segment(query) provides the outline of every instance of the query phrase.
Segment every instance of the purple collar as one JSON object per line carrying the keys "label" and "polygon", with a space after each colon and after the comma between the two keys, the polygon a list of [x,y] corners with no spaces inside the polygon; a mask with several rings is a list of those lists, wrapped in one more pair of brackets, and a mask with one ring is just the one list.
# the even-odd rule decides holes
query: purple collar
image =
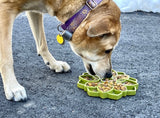
{"label": "purple collar", "polygon": [[97,7],[103,0],[87,0],[86,3],[81,10],[80,10],[68,20],[64,23],[66,24],[62,24],[61,27],[63,30],[66,30],[70,32],[70,33],[74,33],[74,32],[85,18],[86,18],[89,12]]}

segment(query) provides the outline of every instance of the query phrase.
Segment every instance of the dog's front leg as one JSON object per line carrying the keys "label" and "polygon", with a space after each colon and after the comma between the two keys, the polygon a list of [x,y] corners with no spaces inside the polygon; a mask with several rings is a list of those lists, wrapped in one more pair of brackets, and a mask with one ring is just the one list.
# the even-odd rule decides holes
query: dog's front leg
{"label": "dog's front leg", "polygon": [[45,63],[50,69],[55,71],[56,72],[68,72],[70,70],[70,66],[65,62],[55,60],[55,59],[51,54],[48,49],[48,48],[45,36],[43,23],[43,19],[42,14],[33,12],[27,12],[27,15],[31,29],[36,43],[37,51],[38,55],[41,55]]}
{"label": "dog's front leg", "polygon": [[24,88],[24,87],[21,86],[16,79],[14,72],[13,65],[12,48],[12,28],[14,20],[16,16],[15,14],[10,11],[6,10],[0,10],[0,70],[3,81],[4,89],[6,97],[8,100],[12,100],[17,101],[26,100],[27,98],[26,92]]}

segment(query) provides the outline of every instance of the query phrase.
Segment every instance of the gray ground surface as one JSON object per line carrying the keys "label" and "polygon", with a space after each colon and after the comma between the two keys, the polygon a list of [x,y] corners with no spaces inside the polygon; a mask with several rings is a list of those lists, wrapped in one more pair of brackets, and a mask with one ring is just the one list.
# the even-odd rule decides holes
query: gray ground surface
{"label": "gray ground surface", "polygon": [[18,103],[8,101],[5,99],[2,82],[0,78],[0,117],[3,118],[70,118],[120,118],[136,118],[156,118],[160,117],[160,63],[160,14],[137,12],[134,13],[126,14],[121,15],[122,28],[121,39],[113,54],[112,59],[113,68],[119,71],[123,71],[139,80],[140,85],[136,95],[123,98],[117,101],[90,97],[84,91],[77,88],[76,84],[78,80],[78,76],[85,71],[81,59],[74,54],[71,50],[67,42],[63,47],[57,43],[55,38],[57,33],[56,27],[58,23],[56,19],[47,15],[44,18],[46,35],[49,48],[56,59],[66,61],[71,65],[72,73],[61,74],[57,74],[53,72],[46,67],[41,58],[36,55],[36,49],[35,44],[26,16],[22,15],[17,18],[14,25],[13,34],[13,44],[14,66],[16,75],[18,80],[26,89],[29,98],[27,102],[22,102]]}

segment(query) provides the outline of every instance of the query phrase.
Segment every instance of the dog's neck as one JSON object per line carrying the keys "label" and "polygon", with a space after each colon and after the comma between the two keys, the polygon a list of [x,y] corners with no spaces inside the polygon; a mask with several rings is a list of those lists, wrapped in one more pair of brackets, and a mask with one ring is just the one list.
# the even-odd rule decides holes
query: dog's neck
{"label": "dog's neck", "polygon": [[63,23],[76,13],[81,7],[85,4],[86,0],[47,0],[47,3],[49,7],[48,12],[50,15],[54,15],[55,16],[62,22],[63,22]]}

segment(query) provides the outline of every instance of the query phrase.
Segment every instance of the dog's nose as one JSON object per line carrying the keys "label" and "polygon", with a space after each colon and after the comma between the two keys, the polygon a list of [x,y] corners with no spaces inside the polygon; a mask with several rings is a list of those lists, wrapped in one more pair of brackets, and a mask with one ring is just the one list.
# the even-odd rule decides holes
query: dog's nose
{"label": "dog's nose", "polygon": [[107,72],[104,77],[105,78],[111,78],[112,76],[112,72]]}

